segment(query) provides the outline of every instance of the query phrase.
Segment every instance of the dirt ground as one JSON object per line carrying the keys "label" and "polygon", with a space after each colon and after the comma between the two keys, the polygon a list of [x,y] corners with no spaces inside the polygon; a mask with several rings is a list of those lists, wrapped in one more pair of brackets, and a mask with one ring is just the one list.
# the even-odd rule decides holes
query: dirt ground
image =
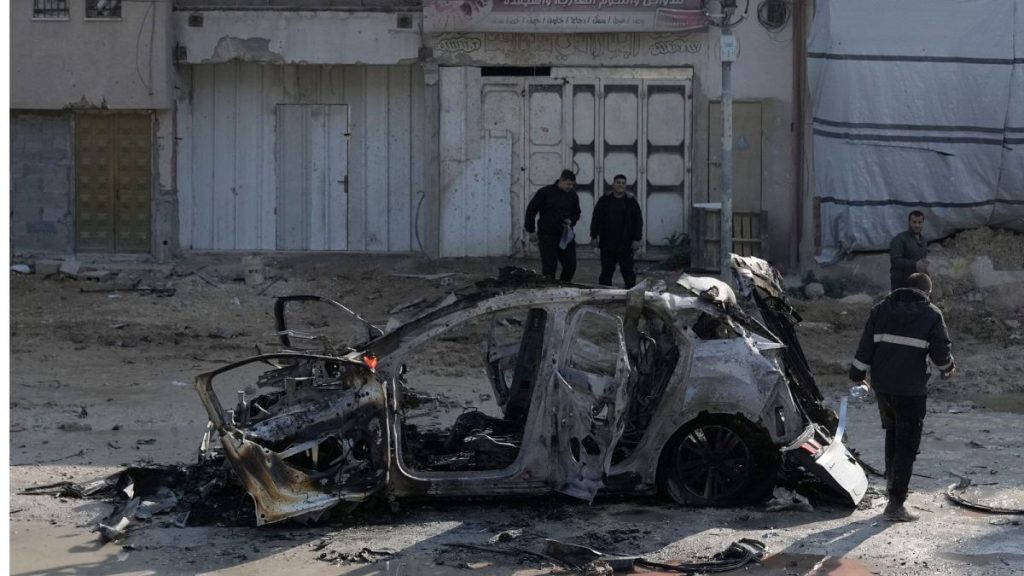
{"label": "dirt ground", "polygon": [[[314,293],[334,298],[383,325],[396,307],[416,299],[441,297],[454,287],[495,273],[508,259],[432,261],[421,258],[341,255],[265,255],[262,284],[249,286],[240,255],[201,255],[168,265],[109,258],[82,263],[114,273],[101,280],[12,274],[10,293],[10,571],[15,574],[392,574],[548,574],[559,569],[534,554],[548,537],[667,562],[704,560],[742,537],[763,540],[772,556],[744,574],[965,574],[1024,574],[1024,516],[987,514],[952,505],[943,494],[958,474],[981,484],[1020,489],[1024,483],[1024,341],[1021,330],[1023,307],[1011,316],[987,310],[983,300],[942,300],[960,369],[955,379],[934,383],[910,504],[923,518],[915,524],[890,525],[881,521],[883,480],[870,476],[872,491],[858,510],[826,507],[770,512],[763,507],[698,509],[680,507],[655,498],[597,501],[591,506],[555,496],[513,501],[402,503],[397,510],[375,505],[333,525],[309,527],[289,524],[258,528],[218,526],[176,528],[160,518],[120,542],[102,545],[89,529],[110,509],[106,503],[21,494],[27,487],[67,480],[81,481],[142,463],[192,463],[207,420],[191,384],[196,374],[274,346],[272,309],[274,296]],[[796,301],[805,321],[799,333],[813,369],[833,406],[848,388],[845,373],[871,302]],[[849,443],[881,469],[881,437],[874,403],[866,400],[850,406]],[[583,260],[577,280],[597,279],[597,261]],[[452,376],[449,365],[425,366],[439,379]],[[432,280],[395,275],[449,273],[456,275]],[[651,270],[640,275],[673,280],[677,273]],[[452,544],[497,548],[505,553],[461,547]]]}

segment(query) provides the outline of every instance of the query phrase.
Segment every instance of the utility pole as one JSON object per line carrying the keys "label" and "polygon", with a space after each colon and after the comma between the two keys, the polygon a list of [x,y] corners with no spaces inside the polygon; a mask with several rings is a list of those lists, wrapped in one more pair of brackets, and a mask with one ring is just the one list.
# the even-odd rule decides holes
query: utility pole
{"label": "utility pole", "polygon": [[731,31],[731,20],[737,5],[735,0],[721,0],[722,17],[721,25],[720,49],[722,73],[721,78],[721,118],[722,122],[720,179],[721,189],[721,211],[720,273],[723,281],[730,282],[731,256],[733,249],[733,105],[731,68],[738,55],[737,42]]}

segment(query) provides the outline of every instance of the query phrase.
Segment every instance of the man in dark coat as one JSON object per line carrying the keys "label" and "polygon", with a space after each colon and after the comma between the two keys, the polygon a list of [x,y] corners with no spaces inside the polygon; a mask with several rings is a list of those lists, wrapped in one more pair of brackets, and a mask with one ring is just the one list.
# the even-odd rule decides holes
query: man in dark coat
{"label": "man in dark coat", "polygon": [[[553,184],[540,188],[528,204],[525,219],[525,228],[531,242],[538,244],[542,263],[542,274],[554,279],[558,264],[563,266],[559,279],[564,282],[571,282],[576,269],[576,246],[572,229],[581,215],[578,197],[575,191],[575,174],[569,170],[563,170],[558,180]],[[564,246],[559,245],[564,235],[571,238]],[[539,214],[539,222],[536,221]]]}
{"label": "man in dark coat", "polygon": [[871,386],[877,398],[881,422],[885,433],[885,456],[888,502],[883,515],[886,520],[904,522],[918,519],[905,508],[913,466],[920,443],[926,409],[927,383],[930,376],[929,358],[945,378],[951,377],[955,370],[948,331],[941,311],[930,302],[931,282],[927,274],[913,273],[907,280],[907,287],[892,291],[884,300],[873,307],[863,332],[849,375],[852,381],[864,384],[867,371],[871,373]]}
{"label": "man in dark coat", "polygon": [[924,222],[924,213],[915,209],[908,216],[908,229],[895,236],[890,243],[890,269],[891,291],[904,287],[909,276],[914,273],[928,273],[928,249],[927,242],[923,240],[922,233]]}
{"label": "man in dark coat", "polygon": [[594,207],[590,227],[591,243],[599,249],[601,262],[601,270],[598,283],[605,286],[611,286],[616,266],[619,267],[626,288],[632,288],[636,282],[636,276],[634,270],[634,254],[641,246],[643,221],[640,207],[635,197],[626,194],[626,176],[619,174],[613,178],[612,192],[601,197]]}

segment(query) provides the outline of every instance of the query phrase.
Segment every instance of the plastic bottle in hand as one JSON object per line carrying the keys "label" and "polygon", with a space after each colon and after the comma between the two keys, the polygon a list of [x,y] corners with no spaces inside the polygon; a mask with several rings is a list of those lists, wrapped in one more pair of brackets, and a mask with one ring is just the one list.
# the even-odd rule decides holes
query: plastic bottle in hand
{"label": "plastic bottle in hand", "polygon": [[867,397],[870,391],[870,387],[866,384],[860,384],[851,387],[849,393],[851,397],[855,400],[859,400],[863,399]]}

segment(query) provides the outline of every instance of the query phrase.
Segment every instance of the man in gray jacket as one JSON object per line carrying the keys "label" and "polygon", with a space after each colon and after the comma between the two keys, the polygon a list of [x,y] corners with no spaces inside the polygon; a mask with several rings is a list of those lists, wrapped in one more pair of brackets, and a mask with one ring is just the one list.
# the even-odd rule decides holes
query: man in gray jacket
{"label": "man in gray jacket", "polygon": [[895,236],[890,243],[890,270],[891,290],[904,287],[908,277],[914,273],[927,273],[929,263],[927,259],[928,251],[927,242],[923,240],[922,233],[924,222],[924,213],[915,209],[908,216],[908,229]]}
{"label": "man in gray jacket", "polygon": [[871,387],[876,394],[882,426],[885,431],[885,455],[888,501],[884,514],[885,520],[903,522],[916,520],[917,516],[905,508],[913,466],[920,443],[926,409],[927,385],[930,375],[929,358],[946,379],[956,371],[948,331],[941,311],[930,302],[931,282],[927,274],[913,273],[907,280],[907,286],[893,291],[872,309],[849,372],[849,379],[863,385],[869,369],[871,374]]}

